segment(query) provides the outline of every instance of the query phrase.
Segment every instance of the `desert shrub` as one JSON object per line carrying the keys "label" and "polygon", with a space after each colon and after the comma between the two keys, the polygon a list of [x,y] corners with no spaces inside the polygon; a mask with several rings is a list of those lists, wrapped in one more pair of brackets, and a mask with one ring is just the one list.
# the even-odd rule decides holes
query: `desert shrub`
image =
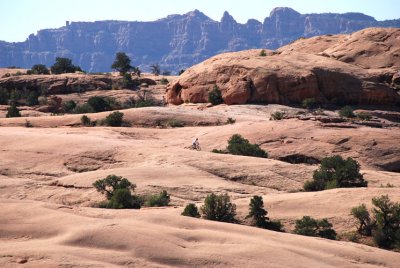
{"label": "desert shrub", "polygon": [[254,197],[250,200],[249,209],[249,214],[245,217],[247,218],[251,218],[253,221],[253,225],[257,227],[262,228],[268,229],[276,231],[282,231],[282,224],[278,221],[271,221],[267,216],[268,212],[264,209],[264,205],[263,200],[261,196],[252,196]]}
{"label": "desert shrub", "polygon": [[81,105],[77,105],[73,110],[73,113],[79,114],[88,113],[93,113],[95,112],[93,108],[89,104],[85,103]]}
{"label": "desert shrub", "polygon": [[118,52],[112,65],[111,64],[111,68],[116,70],[121,73],[120,74],[121,76],[125,74],[131,70],[132,68],[131,64],[130,66],[131,61],[129,57],[123,52]]}
{"label": "desert shrub", "polygon": [[69,100],[63,103],[63,108],[64,112],[67,112],[68,113],[73,111],[77,105],[75,101],[71,100]]}
{"label": "desert shrub", "polygon": [[181,215],[191,217],[199,218],[200,216],[197,206],[193,203],[189,203],[184,209],[184,210],[181,214]]}
{"label": "desert shrub", "polygon": [[261,57],[267,56],[265,49],[262,49],[259,54],[259,56],[263,56]]}
{"label": "desert shrub", "polygon": [[95,112],[100,112],[107,111],[111,110],[111,106],[107,98],[100,96],[93,96],[88,99],[87,104],[91,106]]}
{"label": "desert shrub", "polygon": [[111,113],[104,119],[103,124],[105,125],[113,127],[118,127],[122,126],[123,122],[123,118],[124,114],[118,111],[116,111]]}
{"label": "desert shrub", "polygon": [[218,86],[216,85],[214,85],[214,87],[210,92],[209,90],[208,97],[208,101],[214,105],[216,105],[220,104],[224,102],[222,96],[221,92]]}
{"label": "desert shrub", "polygon": [[90,118],[88,116],[84,115],[83,115],[80,120],[81,120],[82,125],[85,126],[94,126],[94,122],[92,122]]}
{"label": "desert shrub", "polygon": [[371,120],[372,117],[371,114],[364,112],[360,112],[356,114],[357,118],[363,121],[366,121]]}
{"label": "desert shrub", "polygon": [[163,77],[160,81],[160,84],[163,85],[167,85],[169,83],[168,79],[167,79]]}
{"label": "desert shrub", "polygon": [[375,206],[372,211],[376,224],[374,227],[372,232],[374,240],[379,247],[386,248],[395,248],[400,249],[400,203],[398,202],[394,203],[389,199],[388,195],[382,195],[382,196],[373,198],[372,201],[373,205]]}
{"label": "desert shrub", "polygon": [[368,182],[363,179],[363,175],[360,172],[360,166],[358,162],[349,157],[345,161],[341,156],[335,155],[337,156],[327,157],[322,160],[319,169],[314,171],[312,181],[307,181],[304,185],[304,189],[307,191],[318,191],[327,189],[338,188],[365,187],[367,187]]}
{"label": "desert shrub", "polygon": [[72,64],[72,60],[68,58],[57,57],[56,60],[56,61],[53,66],[50,67],[52,74],[73,73],[74,73],[77,71],[82,71],[82,69],[78,66],[76,66]]}
{"label": "desert shrub", "polygon": [[276,111],[272,113],[270,119],[271,120],[282,120],[284,118],[285,114],[284,112]]}
{"label": "desert shrub", "polygon": [[182,68],[178,73],[179,76],[185,72],[184,68],[183,70]]}
{"label": "desert shrub", "polygon": [[302,107],[306,109],[311,109],[315,108],[316,102],[315,98],[307,98],[303,100],[302,103]]}
{"label": "desert shrub", "polygon": [[340,117],[353,118],[355,117],[355,115],[353,111],[353,108],[350,106],[346,106],[342,107],[339,111],[339,115]]}
{"label": "desert shrub", "polygon": [[26,104],[29,106],[34,106],[39,104],[39,99],[38,101],[39,95],[36,91],[30,91],[28,95],[26,100]]}
{"label": "desert shrub", "polygon": [[8,118],[17,117],[21,117],[21,114],[18,108],[17,107],[15,102],[11,104],[7,111],[6,117]]}
{"label": "desert shrub", "polygon": [[357,219],[358,223],[357,232],[361,235],[370,236],[372,233],[372,229],[374,225],[374,223],[371,219],[369,212],[367,209],[365,204],[361,204],[361,205],[352,208],[351,211],[351,215],[355,218]]}
{"label": "desert shrub", "polygon": [[266,152],[259,147],[259,145],[255,144],[251,144],[248,140],[244,138],[240,135],[238,134],[234,134],[228,141],[228,145],[227,149],[230,154],[236,155],[251,156],[256,157],[267,158],[268,156],[267,152]]}
{"label": "desert shrub", "polygon": [[27,74],[46,74],[44,75],[50,74],[50,73],[49,69],[44,65],[42,64],[37,64],[33,66],[32,66],[31,70],[28,70]]}
{"label": "desert shrub", "polygon": [[164,190],[158,194],[152,195],[148,197],[145,203],[146,206],[151,207],[157,207],[168,206],[170,201],[170,197],[167,192],[167,191]]}
{"label": "desert shrub", "polygon": [[212,152],[214,153],[225,154],[229,153],[225,150],[213,149]]}
{"label": "desert shrub", "polygon": [[309,216],[303,216],[303,218],[298,220],[296,220],[294,232],[296,234],[308,236],[320,237],[328,239],[335,240],[337,235],[334,229],[332,229],[332,224],[325,218],[321,220],[318,220],[313,218]]}
{"label": "desert shrub", "polygon": [[33,126],[30,121],[26,119],[25,122],[24,126],[28,128],[34,127]]}
{"label": "desert shrub", "polygon": [[227,222],[235,222],[236,210],[236,205],[230,202],[230,197],[226,194],[216,195],[212,193],[205,198],[204,205],[200,208],[202,215],[205,219],[216,221]]}
{"label": "desert shrub", "polygon": [[226,122],[228,124],[233,124],[237,121],[236,120],[230,117],[229,117]]}
{"label": "desert shrub", "polygon": [[185,125],[186,124],[182,121],[177,119],[169,119],[168,121],[167,119],[166,125],[170,127],[184,127]]}
{"label": "desert shrub", "polygon": [[119,209],[132,208],[139,209],[141,205],[140,198],[132,194],[136,187],[137,186],[126,179],[120,176],[112,175],[108,175],[106,178],[98,180],[92,184],[96,189],[96,190],[105,195],[108,201],[104,204],[106,208],[112,208]]}

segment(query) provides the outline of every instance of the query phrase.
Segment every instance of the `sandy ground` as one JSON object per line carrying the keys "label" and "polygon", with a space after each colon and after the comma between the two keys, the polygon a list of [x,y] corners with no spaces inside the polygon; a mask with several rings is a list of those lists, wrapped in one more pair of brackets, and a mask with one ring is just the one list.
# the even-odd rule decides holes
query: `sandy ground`
{"label": "sandy ground", "polygon": [[[33,128],[24,128],[25,118],[0,119],[0,205],[2,213],[0,219],[0,267],[14,267],[20,265],[27,267],[104,267],[124,266],[131,267],[345,267],[399,267],[400,253],[392,252],[349,242],[320,239],[258,229],[253,227],[208,221],[180,216],[184,205],[190,202],[202,203],[208,193],[228,193],[237,205],[239,220],[247,215],[249,199],[254,195],[262,195],[270,217],[282,220],[287,230],[291,231],[295,220],[305,215],[321,218],[327,217],[339,233],[355,230],[354,222],[349,214],[351,208],[361,203],[370,204],[371,197],[388,194],[392,200],[400,201],[400,173],[384,171],[376,165],[378,149],[371,148],[370,142],[374,141],[381,150],[390,146],[395,151],[397,145],[392,142],[400,139],[399,128],[378,129],[365,127],[355,129],[322,127],[319,122],[296,120],[270,121],[269,116],[272,110],[293,108],[275,105],[222,106],[205,109],[201,106],[184,105],[177,107],[158,107],[124,110],[124,117],[133,127],[116,128],[102,127],[80,127],[80,115],[28,117]],[[344,156],[351,156],[359,160],[365,177],[369,182],[369,187],[361,189],[336,189],[314,193],[301,192],[302,184],[311,177],[316,165],[292,164],[276,160],[282,155],[298,152],[322,156],[338,153]],[[136,184],[138,193],[155,193],[165,189],[171,194],[172,204],[166,208],[146,208],[139,210],[112,210],[93,208],[93,204],[104,199],[92,186],[93,182],[110,174],[124,176]],[[213,148],[224,149],[229,136],[239,133],[269,152],[272,160],[210,153]],[[199,138],[203,151],[184,150],[195,136]],[[180,120],[186,125],[182,128],[170,128],[160,124],[172,119]],[[108,113],[90,114],[91,119],[103,119]],[[236,119],[236,124],[225,124],[228,117]]]}

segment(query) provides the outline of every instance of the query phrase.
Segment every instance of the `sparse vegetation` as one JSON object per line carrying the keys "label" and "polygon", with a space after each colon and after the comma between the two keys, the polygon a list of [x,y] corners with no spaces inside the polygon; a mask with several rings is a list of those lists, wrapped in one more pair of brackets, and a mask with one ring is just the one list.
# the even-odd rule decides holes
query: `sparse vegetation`
{"label": "sparse vegetation", "polygon": [[314,109],[316,105],[316,101],[315,98],[307,98],[302,101],[302,107],[306,109]]}
{"label": "sparse vegetation", "polygon": [[15,102],[13,102],[10,106],[7,111],[6,117],[8,118],[17,117],[21,117],[21,114],[18,108],[17,107]]}
{"label": "sparse vegetation", "polygon": [[25,125],[24,123],[25,127],[29,128],[33,127],[33,126],[29,120],[25,119]]}
{"label": "sparse vegetation", "polygon": [[211,90],[208,94],[208,100],[211,104],[216,105],[218,105],[224,102],[222,96],[221,92],[218,86],[216,85],[215,84],[213,90]]}
{"label": "sparse vegetation", "polygon": [[177,119],[168,119],[166,123],[167,126],[175,128],[176,127],[184,127],[185,125],[186,124],[182,121]]}
{"label": "sparse vegetation", "polygon": [[58,57],[57,56],[56,61],[52,67],[51,65],[51,73],[54,74],[70,73],[74,73],[77,71],[82,72],[82,69],[78,66],[76,66],[72,64],[72,60],[68,58]]}
{"label": "sparse vegetation", "polygon": [[354,111],[352,107],[350,106],[346,106],[342,107],[339,111],[339,115],[340,117],[353,118],[355,117],[355,115],[353,111]]}
{"label": "sparse vegetation", "polygon": [[236,120],[230,117],[229,117],[226,122],[228,124],[233,124],[237,121]]}
{"label": "sparse vegetation", "polygon": [[81,120],[82,125],[85,126],[92,126],[94,125],[90,118],[88,116],[84,115],[83,115],[80,120]]}
{"label": "sparse vegetation", "polygon": [[147,199],[145,202],[145,206],[152,207],[159,207],[168,206],[170,201],[170,197],[167,192],[167,191],[164,190],[159,193],[160,194],[151,195],[146,198]]}
{"label": "sparse vegetation", "polygon": [[357,232],[363,236],[372,236],[377,246],[388,249],[400,249],[400,202],[392,202],[387,195],[382,195],[382,196],[373,198],[372,203],[374,206],[372,213],[373,217],[372,218],[364,203],[351,209],[351,214],[358,222]]}
{"label": "sparse vegetation", "polygon": [[164,76],[161,80],[160,78],[160,84],[163,85],[167,85],[169,83],[168,78],[167,80]]}
{"label": "sparse vegetation", "polygon": [[218,195],[212,193],[205,198],[204,205],[200,209],[202,216],[206,219],[216,221],[227,222],[231,222],[229,223],[235,222],[236,210],[236,205],[230,202],[230,197],[226,193]]}
{"label": "sparse vegetation", "polygon": [[98,112],[109,111],[112,109],[110,103],[109,99],[101,96],[93,96],[88,99],[87,104],[91,106],[95,112]]}
{"label": "sparse vegetation", "polygon": [[363,176],[360,172],[360,166],[358,162],[349,157],[345,161],[341,156],[335,155],[337,156],[327,157],[322,160],[319,169],[314,171],[312,181],[307,181],[304,185],[304,189],[307,191],[318,191],[335,188],[365,187],[367,187],[368,182],[363,179]]}
{"label": "sparse vegetation", "polygon": [[112,65],[111,64],[111,68],[116,70],[121,73],[119,74],[122,76],[123,76],[132,69],[132,66],[130,65],[131,61],[129,57],[123,52],[118,52]]}
{"label": "sparse vegetation", "polygon": [[259,56],[265,57],[266,56],[267,56],[265,49],[262,49],[259,54]]}
{"label": "sparse vegetation", "polygon": [[250,200],[249,209],[249,214],[245,217],[247,218],[251,218],[253,221],[253,225],[260,228],[263,228],[276,231],[282,231],[282,224],[278,221],[270,221],[270,220],[267,216],[268,212],[264,209],[264,205],[263,200],[261,196],[252,196],[254,197]]}
{"label": "sparse vegetation", "polygon": [[228,144],[227,149],[230,154],[236,155],[251,156],[256,157],[267,158],[268,156],[267,152],[266,152],[259,147],[259,145],[255,144],[251,144],[248,140],[244,138],[240,135],[239,134],[235,134],[228,140]]}
{"label": "sparse vegetation", "polygon": [[364,121],[368,121],[371,120],[372,117],[371,114],[364,112],[360,112],[356,114],[356,117],[360,120]]}
{"label": "sparse vegetation", "polygon": [[118,127],[122,126],[123,122],[123,118],[124,114],[118,111],[116,111],[111,113],[103,120],[103,124],[109,126],[114,127]]}
{"label": "sparse vegetation", "polygon": [[121,209],[126,209],[130,208],[139,209],[141,206],[141,202],[139,197],[131,194],[137,186],[126,179],[120,176],[112,175],[108,175],[106,178],[98,180],[92,184],[96,189],[96,190],[105,195],[108,201],[102,204],[102,207],[108,208]]}
{"label": "sparse vegetation", "polygon": [[285,114],[284,112],[276,111],[272,113],[270,119],[271,120],[282,120],[284,118]]}
{"label": "sparse vegetation", "polygon": [[31,70],[28,70],[27,73],[28,75],[37,74],[35,75],[42,74],[46,75],[50,74],[50,72],[49,70],[45,65],[41,64],[37,64],[33,66],[32,66]]}
{"label": "sparse vegetation", "polygon": [[336,231],[332,228],[332,224],[325,218],[321,220],[318,220],[313,218],[309,216],[303,216],[303,218],[298,220],[296,220],[295,228],[293,232],[296,234],[308,236],[320,237],[328,239],[335,240],[336,238]]}
{"label": "sparse vegetation", "polygon": [[184,209],[184,210],[181,214],[181,215],[191,217],[199,218],[200,216],[197,206],[193,203],[189,203]]}
{"label": "sparse vegetation", "polygon": [[64,112],[69,113],[73,111],[76,107],[77,106],[76,102],[72,100],[69,100],[63,103],[63,108]]}

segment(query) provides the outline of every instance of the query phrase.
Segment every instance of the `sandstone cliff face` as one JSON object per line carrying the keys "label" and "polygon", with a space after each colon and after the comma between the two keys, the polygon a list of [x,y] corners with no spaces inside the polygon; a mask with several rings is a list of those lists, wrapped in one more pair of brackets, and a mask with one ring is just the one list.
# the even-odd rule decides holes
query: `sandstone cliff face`
{"label": "sandstone cliff face", "polygon": [[160,20],[152,22],[102,21],[92,22],[72,22],[61,28],[42,30],[35,35],[31,34],[25,42],[15,43],[0,42],[0,67],[13,66],[19,66],[28,68],[39,63],[49,66],[53,64],[56,56],[70,57],[75,64],[90,72],[109,71],[115,56],[116,52],[123,51],[129,55],[135,65],[146,71],[151,64],[159,63],[163,69],[175,71],[189,67],[219,53],[262,47],[275,49],[301,37],[308,37],[325,34],[350,33],[365,28],[374,26],[391,27],[400,27],[400,20],[381,22],[377,21],[371,17],[357,13],[335,14],[301,14],[289,8],[275,8],[263,23],[255,20],[250,20],[244,24],[237,23],[234,18],[225,12],[220,22],[211,19],[202,13],[196,10],[183,15],[172,15]]}
{"label": "sandstone cliff face", "polygon": [[[265,57],[259,56],[261,50],[251,50],[222,54],[211,58],[189,69],[177,80],[169,86],[167,93],[167,100],[174,105],[187,102],[208,102],[208,92],[216,85],[220,87],[225,104],[264,103],[273,103],[288,104],[299,103],[306,98],[314,98],[321,103],[339,104],[380,105],[391,105],[400,104],[400,96],[397,90],[398,68],[388,68],[400,65],[395,55],[400,47],[400,43],[395,41],[398,37],[400,29],[372,29],[355,33],[357,42],[351,42],[353,35],[328,36],[326,41],[320,40],[323,45],[315,45],[315,52],[308,49],[306,53],[301,51],[302,45],[297,50],[293,48],[296,44],[283,48],[276,52],[269,51]],[[314,53],[321,49],[332,51],[332,55],[341,55],[341,58],[352,58],[351,63],[370,62],[370,66],[361,66],[340,61],[333,56],[321,55]],[[380,53],[380,47],[391,47],[390,52]],[[370,36],[384,36],[388,38],[373,41]],[[363,55],[377,55],[371,61]],[[365,50],[365,53],[353,53],[358,49]],[[301,40],[302,44],[314,41]],[[386,68],[373,69],[372,67],[382,66]]]}

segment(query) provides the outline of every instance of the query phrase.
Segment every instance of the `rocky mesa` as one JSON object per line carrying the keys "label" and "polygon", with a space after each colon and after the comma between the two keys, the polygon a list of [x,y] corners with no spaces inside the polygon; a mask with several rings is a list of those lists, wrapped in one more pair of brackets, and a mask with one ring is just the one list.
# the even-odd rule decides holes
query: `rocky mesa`
{"label": "rocky mesa", "polygon": [[216,85],[220,88],[225,104],[268,103],[291,104],[298,103],[307,98],[315,98],[318,103],[326,104],[385,105],[400,105],[399,82],[400,54],[400,28],[371,28],[347,35],[329,35],[306,39],[300,39],[295,42],[276,51],[267,51],[265,56],[260,56],[260,50],[249,50],[231,53],[220,54],[188,69],[180,78],[170,85],[167,91],[167,100],[172,104],[208,102],[208,93]]}

